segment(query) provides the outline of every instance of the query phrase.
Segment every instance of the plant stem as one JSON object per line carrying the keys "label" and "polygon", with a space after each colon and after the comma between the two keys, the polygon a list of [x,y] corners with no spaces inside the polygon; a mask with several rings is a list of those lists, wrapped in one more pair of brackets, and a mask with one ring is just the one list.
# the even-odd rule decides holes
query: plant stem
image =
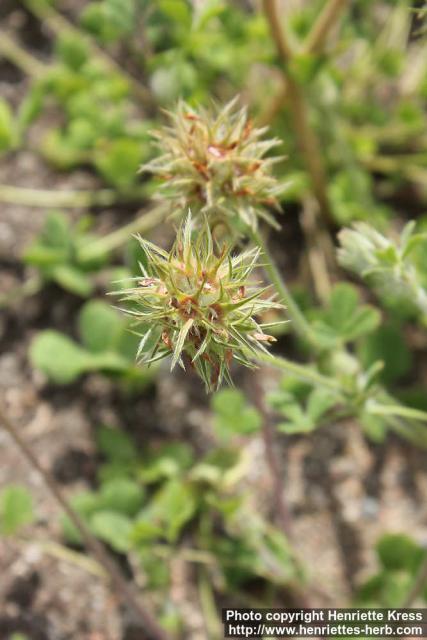
{"label": "plant stem", "polygon": [[45,71],[46,68],[44,64],[39,61],[22,47],[18,43],[13,37],[3,31],[0,31],[0,55],[6,58],[25,73],[30,76],[37,78],[41,76]]}
{"label": "plant stem", "polygon": [[324,6],[316,21],[310,31],[304,43],[303,51],[310,54],[321,53],[325,46],[327,37],[333,27],[339,19],[344,9],[348,3],[348,0],[329,0]]}
{"label": "plant stem", "polygon": [[42,466],[30,447],[7,415],[5,410],[0,405],[0,423],[30,464],[41,476],[50,492],[78,530],[87,548],[105,570],[119,598],[132,609],[140,622],[153,640],[170,640],[169,636],[160,626],[147,606],[141,603],[132,586],[126,581],[117,565],[105,550],[101,543],[96,539],[80,516],[70,505],[58,486],[52,474]]}
{"label": "plant stem", "polygon": [[[118,229],[106,235],[81,246],[78,251],[78,258],[81,260],[90,260],[119,247],[127,242],[132,234],[144,233],[152,229],[163,220],[167,212],[163,206],[160,206],[140,216],[134,220]],[[43,284],[43,280],[37,276],[29,279],[25,282],[0,296],[0,309],[8,306],[15,301],[36,294],[41,288]]]}
{"label": "plant stem", "polygon": [[[337,21],[348,0],[329,0],[323,9],[315,23],[312,27],[302,46],[302,52],[307,55],[314,54],[321,54],[326,43],[326,37]],[[283,77],[283,85],[269,106],[262,114],[259,119],[262,126],[269,125],[280,110],[288,96],[287,77]]]}
{"label": "plant stem", "polygon": [[427,412],[409,407],[401,405],[388,405],[378,404],[374,402],[369,404],[369,412],[376,415],[387,416],[394,416],[417,420],[418,421],[427,422]]}
{"label": "plant stem", "polygon": [[[260,247],[266,258],[264,268],[279,296],[286,305],[288,313],[292,321],[292,328],[301,338],[307,340],[317,352],[319,346],[315,336],[304,315],[290,293],[272,257],[264,240],[259,232],[250,231],[250,235],[254,243]],[[337,393],[345,400],[345,390],[336,379],[322,375],[306,365],[302,365],[276,355],[263,353],[256,357],[261,362],[271,365],[310,383],[327,388]],[[394,417],[400,417],[420,421],[427,422],[427,413],[423,411],[397,404],[384,404],[372,401],[368,408],[369,412],[373,414]]]}
{"label": "plant stem", "polygon": [[204,618],[209,639],[212,640],[219,640],[222,636],[222,626],[218,616],[218,612],[212,588],[211,582],[204,566],[199,568],[198,577],[199,596],[202,610],[204,614]]}
{"label": "plant stem", "polygon": [[333,378],[325,376],[309,366],[291,361],[281,356],[261,352],[255,356],[251,355],[252,359],[279,369],[313,385],[322,387],[331,391],[342,397],[345,391],[339,382]]}
{"label": "plant stem", "polygon": [[292,327],[295,333],[308,342],[317,350],[318,344],[313,331],[292,295],[279,271],[264,239],[259,231],[251,231],[250,235],[254,243],[260,248],[266,259],[263,267],[271,282],[274,286],[279,297],[279,302],[286,304],[287,312],[292,322]]}
{"label": "plant stem", "polygon": [[424,194],[427,181],[427,168],[420,166],[413,162],[413,157],[410,153],[408,156],[400,156],[390,157],[378,155],[362,158],[361,161],[366,167],[374,171],[386,174],[394,174],[401,175],[409,181],[417,183],[424,189]]}
{"label": "plant stem", "polygon": [[324,234],[324,229],[320,234],[317,222],[318,205],[316,199],[309,195],[303,199],[303,207],[300,219],[301,226],[305,234],[307,250],[307,261],[311,276],[315,293],[318,299],[323,303],[328,303],[331,293],[332,287],[328,271],[328,264],[327,256],[331,254],[330,245],[330,239],[329,235]]}
{"label": "plant stem", "polygon": [[[313,369],[309,366],[291,361],[283,357],[268,353],[258,353],[255,358],[252,354],[252,359],[263,363],[268,364],[300,379],[329,390],[335,393],[339,399],[345,402],[346,390],[336,379],[324,375]],[[401,405],[394,405],[382,404],[375,401],[368,404],[366,408],[368,412],[372,414],[393,417],[400,417],[418,421],[427,422],[427,414],[426,412]]]}
{"label": "plant stem", "polygon": [[79,258],[83,260],[89,260],[109,251],[113,250],[127,242],[133,234],[143,233],[153,228],[165,218],[167,211],[163,204],[146,213],[141,215],[131,222],[104,236],[81,247],[79,251]]}
{"label": "plant stem", "polygon": [[283,63],[283,72],[287,81],[287,93],[299,146],[311,178],[314,193],[318,201],[321,212],[327,222],[331,222],[331,214],[326,185],[326,176],[318,140],[316,135],[309,123],[308,111],[304,95],[300,87],[289,70],[290,63],[293,57],[293,52],[281,26],[278,14],[276,0],[263,0],[263,6],[265,15],[269,24],[272,36],[277,48],[278,54]]}
{"label": "plant stem", "polygon": [[282,29],[279,18],[278,13],[276,0],[262,0],[263,8],[265,14],[270,27],[271,34],[275,43],[279,56],[287,66],[293,55],[293,51]]}
{"label": "plant stem", "polygon": [[98,206],[109,206],[120,203],[136,202],[146,197],[146,192],[144,188],[137,188],[127,193],[121,193],[111,189],[89,190],[57,190],[37,189],[13,186],[9,185],[0,185],[0,202],[8,204],[17,204],[25,206],[45,208],[51,207],[54,208],[88,208]]}
{"label": "plant stem", "polygon": [[23,544],[36,544],[39,549],[44,553],[59,560],[75,566],[95,576],[106,579],[107,575],[105,571],[99,563],[99,562],[88,556],[84,553],[71,550],[63,545],[47,540],[29,539],[31,538],[19,537]]}

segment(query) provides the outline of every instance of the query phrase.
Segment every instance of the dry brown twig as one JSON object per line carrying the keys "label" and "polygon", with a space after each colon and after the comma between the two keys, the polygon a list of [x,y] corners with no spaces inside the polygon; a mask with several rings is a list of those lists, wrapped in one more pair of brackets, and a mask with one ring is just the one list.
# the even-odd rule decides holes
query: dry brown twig
{"label": "dry brown twig", "polygon": [[307,247],[307,260],[316,294],[320,301],[325,302],[329,299],[332,287],[328,271],[328,262],[327,257],[332,250],[330,238],[327,233],[326,229],[322,228],[320,234],[317,223],[318,205],[313,197],[307,196],[303,202],[303,207],[301,215],[301,225],[305,235]]}
{"label": "dry brown twig", "polygon": [[[336,26],[340,19],[344,10],[348,4],[350,0],[330,0],[325,5],[323,9],[308,35],[299,53],[307,55],[318,54],[322,53],[327,43],[327,37],[332,29]],[[277,94],[259,118],[260,125],[263,126],[270,124],[280,111],[287,100],[288,96],[287,78],[283,75],[281,88]]]}
{"label": "dry brown twig", "polygon": [[[312,207],[303,222],[310,254],[310,266],[316,291],[320,299],[325,299],[330,289],[329,279],[327,267],[334,264],[332,243],[326,226],[333,222],[327,190],[327,178],[319,142],[316,133],[310,124],[308,106],[303,90],[289,71],[290,66],[295,54],[282,27],[278,11],[277,0],[263,0],[262,4],[279,57],[283,64],[284,89],[279,98],[287,100],[292,113],[297,141],[311,179],[313,192],[318,204],[318,214]],[[320,53],[325,46],[328,34],[339,18],[348,0],[329,0],[311,30],[301,50],[306,54]],[[274,116],[274,111],[284,103],[277,101],[273,111],[270,110],[269,117]],[[319,277],[313,263],[322,267]],[[312,249],[314,240],[319,249],[314,254]]]}
{"label": "dry brown twig", "polygon": [[331,215],[326,186],[326,177],[319,143],[316,134],[310,125],[307,104],[301,88],[289,72],[289,67],[294,54],[282,27],[278,12],[277,0],[263,0],[263,7],[265,15],[270,27],[272,37],[275,43],[279,57],[283,64],[283,73],[286,79],[288,100],[292,114],[298,143],[311,179],[314,193],[319,203],[322,216],[326,222],[331,222]]}
{"label": "dry brown twig", "polygon": [[[277,444],[275,436],[275,430],[264,399],[265,395],[262,383],[263,376],[261,368],[253,375],[252,382],[253,398],[254,404],[260,413],[262,422],[262,435],[264,446],[266,460],[270,473],[272,485],[274,507],[277,525],[289,541],[292,542],[294,538],[294,533],[292,523],[292,515],[286,497],[282,471],[277,449]],[[312,592],[311,588],[307,591],[297,584],[290,585],[290,594],[295,600],[295,604],[307,608],[312,607],[311,598]]]}
{"label": "dry brown twig", "polygon": [[350,0],[329,0],[325,5],[309,33],[303,45],[303,53],[310,54],[315,54],[322,53],[327,43],[327,38],[334,27],[340,19],[345,8],[350,4]]}

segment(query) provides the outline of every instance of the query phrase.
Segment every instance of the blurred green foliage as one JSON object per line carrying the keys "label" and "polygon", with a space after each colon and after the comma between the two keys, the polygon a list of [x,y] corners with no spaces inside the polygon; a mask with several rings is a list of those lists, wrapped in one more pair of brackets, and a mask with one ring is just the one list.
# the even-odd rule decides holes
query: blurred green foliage
{"label": "blurred green foliage", "polygon": [[[357,593],[355,602],[356,606],[371,607],[397,607],[402,606],[426,557],[426,550],[406,534],[401,533],[385,534],[378,542],[376,546],[376,551],[379,567],[378,572],[362,584]],[[421,595],[424,602],[427,602],[427,588]]]}
{"label": "blurred green foliage", "polygon": [[[190,446],[179,441],[141,449],[123,432],[110,427],[103,427],[98,430],[97,441],[105,462],[99,466],[99,488],[95,491],[78,494],[72,499],[72,505],[84,519],[94,534],[120,553],[133,552],[137,554],[152,589],[166,588],[170,580],[169,562],[177,555],[182,554],[186,559],[187,539],[189,532],[194,543],[188,554],[190,562],[205,558],[213,581],[225,594],[257,578],[264,580],[264,596],[268,596],[267,582],[280,586],[301,578],[300,570],[283,535],[249,507],[249,494],[238,485],[246,466],[244,453],[228,448],[212,449],[208,454],[198,458]],[[73,544],[81,543],[78,532],[68,518],[63,518],[63,530],[66,540]]]}
{"label": "blurred green foliage", "polygon": [[9,485],[0,492],[0,531],[2,535],[11,536],[17,534],[22,527],[31,523],[34,519],[33,502],[31,494],[26,488],[19,485]]}
{"label": "blurred green foliage", "polygon": [[49,162],[60,169],[70,169],[85,164],[92,165],[107,183],[121,190],[130,189],[137,181],[138,167],[148,158],[148,135],[149,123],[141,119],[135,106],[131,101],[129,83],[119,72],[113,72],[103,62],[93,58],[84,38],[66,33],[57,40],[55,63],[33,86],[20,108],[21,124],[28,126],[50,105],[61,109],[64,116],[64,124],[51,128],[42,141],[40,152]]}
{"label": "blurred green foliage", "polygon": [[138,337],[129,330],[129,322],[107,304],[99,300],[91,300],[82,307],[78,319],[78,331],[81,343],[77,343],[64,334],[54,330],[46,330],[39,333],[33,340],[30,350],[30,358],[33,366],[40,370],[53,382],[60,384],[69,384],[85,373],[96,371],[107,373],[116,377],[126,386],[138,389],[148,384],[152,378],[151,373],[135,365],[135,353],[138,343]]}
{"label": "blurred green foliage", "polygon": [[312,310],[313,322],[313,328],[316,333],[316,337],[325,348],[331,348],[355,341],[361,337],[370,333],[379,326],[381,319],[380,313],[374,307],[360,303],[360,297],[357,291],[351,284],[341,283],[335,286],[331,293],[328,305],[325,309],[316,309]]}
{"label": "blurred green foliage", "polygon": [[96,238],[88,232],[93,221],[88,217],[80,217],[77,223],[72,226],[66,215],[60,212],[51,212],[46,217],[44,226],[39,236],[26,251],[23,258],[26,263],[37,268],[44,281],[53,281],[66,290],[83,297],[87,297],[93,292],[94,286],[92,275],[106,265],[108,257],[105,253],[99,253],[96,258],[87,259],[80,250]]}
{"label": "blurred green foliage", "polygon": [[291,434],[304,434],[312,432],[315,428],[319,426],[327,413],[337,403],[334,395],[323,389],[314,389],[309,386],[292,379],[284,378],[281,383],[278,389],[268,397],[269,404],[279,414],[282,419],[277,426],[278,430],[284,433]]}
{"label": "blurred green foliage", "polygon": [[213,428],[220,439],[226,441],[235,435],[248,435],[258,432],[261,426],[262,419],[258,411],[253,407],[248,404],[242,392],[235,389],[223,389],[214,394],[212,398],[211,404],[214,416]]}

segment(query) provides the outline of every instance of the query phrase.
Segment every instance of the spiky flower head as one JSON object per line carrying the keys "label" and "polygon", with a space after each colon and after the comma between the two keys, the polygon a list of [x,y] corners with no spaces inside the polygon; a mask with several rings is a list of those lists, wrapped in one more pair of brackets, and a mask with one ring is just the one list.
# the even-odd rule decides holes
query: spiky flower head
{"label": "spiky flower head", "polygon": [[122,299],[130,304],[126,310],[135,319],[135,329],[141,336],[137,357],[140,362],[148,364],[171,355],[171,370],[178,363],[182,368],[193,367],[204,381],[208,391],[217,388],[223,380],[231,384],[229,368],[233,358],[246,366],[253,367],[253,360],[259,350],[265,350],[265,344],[276,340],[263,331],[268,325],[259,324],[255,318],[265,310],[283,307],[265,294],[268,288],[261,288],[257,282],[250,282],[249,277],[257,263],[260,250],[252,249],[233,257],[225,247],[216,249],[208,224],[192,235],[192,222],[190,214],[181,227],[170,253],[140,238],[141,246],[146,257],[147,267],[141,266],[141,276],[136,278],[135,286],[125,291]]}
{"label": "spiky flower head", "polygon": [[272,165],[282,159],[281,157],[263,157],[273,148],[280,144],[279,139],[261,140],[267,128],[255,128],[248,116],[246,108],[236,109],[236,98],[221,109],[217,107],[195,110],[183,101],[178,102],[176,112],[168,113],[171,123],[153,134],[161,155],[141,168],[153,173],[163,180],[163,193],[172,199],[175,207],[179,210],[191,208],[193,214],[201,213],[207,215],[211,221],[215,217],[232,223],[232,227],[240,229],[249,227],[255,231],[260,216],[277,228],[277,223],[267,209],[273,207],[279,210],[278,196],[284,189],[271,174]]}

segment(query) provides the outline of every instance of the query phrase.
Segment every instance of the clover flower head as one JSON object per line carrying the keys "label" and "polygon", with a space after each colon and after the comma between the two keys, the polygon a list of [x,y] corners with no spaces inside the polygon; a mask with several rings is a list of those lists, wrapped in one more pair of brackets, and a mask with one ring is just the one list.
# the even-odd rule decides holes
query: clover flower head
{"label": "clover flower head", "polygon": [[267,209],[272,207],[280,210],[277,197],[284,189],[271,174],[272,165],[282,159],[281,157],[263,157],[273,148],[280,144],[279,139],[261,140],[267,128],[256,128],[248,116],[246,108],[236,109],[236,98],[221,109],[217,107],[195,110],[183,101],[179,102],[175,112],[169,113],[170,125],[153,133],[161,155],[141,168],[158,176],[163,182],[163,190],[172,200],[177,209],[191,209],[194,214],[200,213],[234,223],[233,227],[256,229],[259,217],[265,219],[270,225],[279,226]]}
{"label": "clover flower head", "polygon": [[259,324],[255,317],[270,309],[283,307],[266,294],[269,287],[264,288],[249,279],[259,257],[259,250],[251,249],[233,257],[226,248],[217,249],[207,223],[196,234],[192,233],[192,220],[190,214],[179,230],[175,243],[169,253],[147,241],[140,238],[141,246],[146,256],[147,267],[141,266],[141,276],[135,279],[135,286],[125,291],[122,298],[129,306],[123,310],[133,316],[135,329],[141,336],[137,357],[139,361],[148,364],[169,356],[172,358],[171,369],[178,363],[182,368],[193,367],[203,380],[208,391],[219,387],[223,380],[231,384],[229,367],[233,359],[249,367],[254,367],[252,360],[260,350],[265,350],[265,345],[276,340],[264,332],[267,325]]}

